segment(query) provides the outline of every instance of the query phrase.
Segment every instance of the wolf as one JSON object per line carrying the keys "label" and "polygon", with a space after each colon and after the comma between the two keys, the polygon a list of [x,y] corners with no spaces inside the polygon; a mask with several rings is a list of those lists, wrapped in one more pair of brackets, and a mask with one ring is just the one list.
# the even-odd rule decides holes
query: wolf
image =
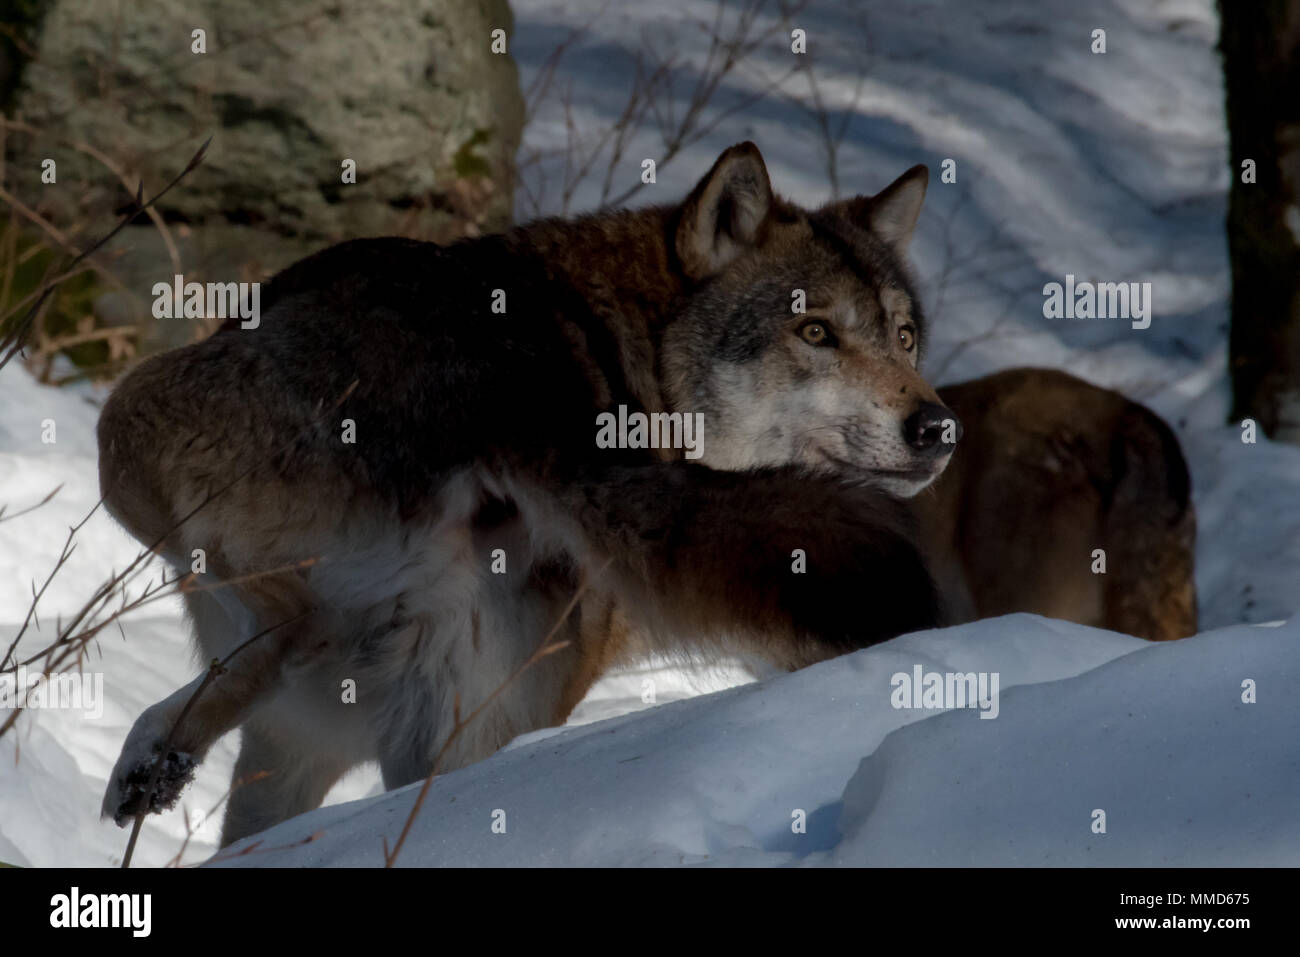
{"label": "wolf", "polygon": [[1198,620],[1195,580],[1196,524],[1189,471],[1174,430],[1149,408],[1059,370],[1020,368],[939,389],[940,399],[960,417],[966,434],[941,477],[908,503],[920,523],[920,539],[952,623],[1023,611],[1105,628],[1158,642],[1195,635]]}
{"label": "wolf", "polygon": [[[131,729],[108,782],[102,810],[118,822],[172,806],[214,740],[238,727],[242,740],[221,839],[223,846],[315,806],[352,765],[375,759],[389,789],[482,758],[522,732],[561,722],[628,633],[655,647],[743,654],[787,670],[942,622],[944,611],[903,501],[943,473],[962,426],[917,370],[927,333],[905,257],[929,176],[916,166],[880,192],[805,210],[775,195],[759,149],[745,142],[725,151],[682,203],[544,222],[446,246],[393,238],[346,241],[291,266],[268,283],[255,329],[231,321],[206,341],[146,360],[118,384],[98,421],[101,487],[106,508],[135,536],[180,570],[201,569],[182,591],[199,654],[218,665],[144,712]],[[679,448],[596,442],[598,422],[622,412],[703,417],[694,462]]]}
{"label": "wolf", "polygon": [[[1174,430],[1150,409],[1119,394],[1055,369],[1016,368],[937,389],[941,402],[958,416],[964,434],[941,475],[904,504],[916,523],[916,540],[937,588],[947,625],[1017,613],[1030,613],[1124,633],[1155,642],[1195,635],[1198,618],[1195,573],[1196,523],[1188,468]],[[606,611],[605,639],[596,646],[601,656],[577,670],[568,690],[565,715],[607,670],[663,650],[613,609]],[[760,676],[773,670],[752,657],[743,663]]]}

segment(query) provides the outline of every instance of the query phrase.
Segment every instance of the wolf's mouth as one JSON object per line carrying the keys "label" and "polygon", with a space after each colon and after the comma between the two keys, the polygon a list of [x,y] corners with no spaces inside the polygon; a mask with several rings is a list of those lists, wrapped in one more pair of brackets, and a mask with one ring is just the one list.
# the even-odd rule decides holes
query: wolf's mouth
{"label": "wolf's mouth", "polygon": [[938,476],[940,470],[933,467],[927,468],[893,469],[866,467],[840,458],[828,452],[823,448],[817,446],[817,450],[826,461],[836,468],[837,472],[855,475],[915,481],[928,480]]}

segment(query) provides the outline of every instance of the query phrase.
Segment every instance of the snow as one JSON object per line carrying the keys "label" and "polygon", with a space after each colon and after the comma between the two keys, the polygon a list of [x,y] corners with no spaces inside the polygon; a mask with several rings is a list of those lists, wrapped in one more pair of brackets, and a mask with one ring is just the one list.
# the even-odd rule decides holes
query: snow
{"label": "snow", "polygon": [[[404,866],[585,866],[701,864],[742,865],[1283,864],[1300,860],[1300,818],[1294,807],[1300,759],[1288,745],[1300,705],[1286,690],[1300,673],[1296,627],[1236,626],[1175,643],[1157,644],[1023,614],[905,637],[785,676],[522,742],[472,767],[435,779],[398,862]],[[382,839],[393,845],[420,789],[417,785],[297,818],[221,852],[217,863],[271,866],[382,866]],[[1001,672],[999,716],[986,722],[971,710],[924,712],[891,706],[891,677],[919,665],[929,672]],[[1241,681],[1259,682],[1259,704],[1242,704]],[[1106,833],[1092,833],[1094,809],[1106,811]],[[797,810],[807,817],[803,834],[793,830]]]}
{"label": "snow", "polygon": [[[489,760],[435,780],[400,864],[1300,864],[1294,736],[1300,566],[1300,448],[1243,441],[1227,417],[1226,337],[1229,276],[1223,232],[1228,164],[1211,0],[1008,0],[993,7],[950,0],[866,7],[866,44],[850,5],[815,2],[800,16],[822,96],[835,116],[852,112],[837,164],[843,193],[875,191],[917,161],[931,166],[931,188],[912,252],[934,333],[927,374],[941,384],[1020,364],[1058,367],[1146,402],[1175,426],[1190,464],[1199,529],[1197,571],[1203,635],[1167,646],[1024,615],[916,634],[796,673],[755,682],[735,663],[684,667],[656,661],[605,678],[563,728],[527,734]],[[98,721],[64,710],[29,711],[0,743],[0,862],[35,865],[107,865],[119,862],[128,833],[97,819],[106,776],[136,715],[196,675],[178,602],[151,604],[99,639],[84,668],[104,675],[105,709]],[[98,500],[93,426],[102,391],[42,388],[14,363],[0,372],[0,502],[15,513],[63,486],[45,507],[0,523],[0,647],[6,647],[74,526]],[[556,44],[580,23],[592,24],[559,67],[580,136],[620,113],[632,68],[627,46],[653,44],[685,66],[703,59],[712,2],[609,5],[571,0],[514,0],[513,50],[526,88]],[[658,169],[658,182],[636,193],[632,205],[681,197],[724,147],[750,137],[761,146],[776,190],[807,205],[829,199],[828,176],[810,115],[806,78],[799,76],[727,118]],[[380,864],[414,801],[414,788],[382,794],[374,768],[359,769],[334,788],[326,807],[269,831],[239,864]],[[211,857],[235,751],[233,735],[215,746],[177,812],[148,819],[134,861],[159,867],[176,857],[192,824],[185,864]],[[40,605],[40,630],[23,641],[30,652],[111,573],[136,557],[138,546],[103,513],[93,515]],[[1153,282],[1156,319],[1146,331],[1123,322],[1044,320],[1041,287],[1070,273],[1082,280]],[[890,678],[920,665],[925,671],[998,673],[999,716],[892,708]],[[776,31],[718,90],[718,107],[740,103],[790,65],[788,37]],[[526,147],[563,147],[567,133],[563,105],[555,96],[535,107]],[[615,176],[624,189],[663,148],[651,123],[633,138]],[[532,186],[562,173],[562,160],[550,157],[528,172]],[[573,211],[599,202],[599,175],[574,193]],[[1107,54],[1088,52],[1094,28],[1107,30]],[[942,160],[957,159],[957,183],[939,182]],[[1245,680],[1258,683],[1258,704],[1242,701]],[[43,420],[55,420],[57,442],[42,443]],[[791,831],[794,811],[806,812],[806,834]],[[490,830],[495,809],[505,811],[506,833]],[[1096,809],[1106,811],[1107,833],[1092,832]],[[649,678],[657,704],[641,700]],[[559,209],[553,188],[542,211]]]}
{"label": "snow", "polygon": [[[954,712],[901,729],[863,760],[844,791],[840,828],[846,836],[831,851],[835,863],[904,865],[1079,866],[1293,866],[1300,858],[1300,819],[1294,799],[1300,780],[1300,758],[1286,740],[1300,715],[1300,702],[1286,690],[1300,672],[1299,629],[1294,621],[1286,627],[1236,626],[1174,643],[1151,645],[1072,678],[1018,687],[1008,694],[996,722],[971,721],[971,714]],[[1006,619],[976,625],[975,631],[993,632],[1019,624]],[[1258,685],[1258,703],[1243,703],[1243,681]],[[1095,808],[1106,813],[1106,833],[1092,833]]]}

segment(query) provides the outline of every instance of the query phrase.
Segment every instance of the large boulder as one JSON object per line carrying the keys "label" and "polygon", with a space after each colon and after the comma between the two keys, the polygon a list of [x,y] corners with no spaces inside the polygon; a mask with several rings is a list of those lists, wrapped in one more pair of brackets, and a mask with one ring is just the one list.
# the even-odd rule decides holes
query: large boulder
{"label": "large boulder", "polygon": [[[120,205],[127,196],[120,177],[75,144],[88,145],[113,160],[128,180],[144,179],[146,194],[167,182],[208,135],[215,137],[204,164],[160,204],[168,219],[195,224],[222,222],[256,225],[285,235],[332,240],[361,235],[399,233],[432,237],[502,226],[510,215],[509,167],[520,136],[524,108],[510,55],[492,52],[492,31],[513,26],[506,0],[374,0],[304,4],[291,0],[53,0],[45,11],[36,57],[27,65],[18,104],[23,120],[43,131],[38,149],[58,157],[59,182],[90,187],[90,195],[74,189],[42,190],[44,200],[74,204],[80,214],[105,197]],[[356,183],[343,183],[343,161],[356,161]],[[195,31],[202,29],[206,52],[195,52]]]}
{"label": "large boulder", "polygon": [[[493,31],[512,32],[512,18],[506,0],[376,0],[304,3],[292,0],[48,0],[28,26],[27,58],[12,97],[17,109],[6,137],[11,189],[71,242],[61,243],[49,229],[32,233],[49,244],[82,247],[111,227],[141,181],[149,197],[176,176],[203,141],[213,137],[204,161],[156,206],[167,231],[142,220],[119,236],[99,259],[117,277],[94,302],[98,324],[134,326],[138,348],[149,352],[203,336],[213,324],[150,322],[149,290],[180,267],[188,281],[258,281],[316,248],[348,237],[402,235],[442,241],[499,229],[509,222],[512,202],[511,170],[523,123],[523,101],[510,54],[494,52]],[[42,160],[56,160],[57,183],[42,183]],[[345,160],[355,163],[355,183],[345,182]]]}

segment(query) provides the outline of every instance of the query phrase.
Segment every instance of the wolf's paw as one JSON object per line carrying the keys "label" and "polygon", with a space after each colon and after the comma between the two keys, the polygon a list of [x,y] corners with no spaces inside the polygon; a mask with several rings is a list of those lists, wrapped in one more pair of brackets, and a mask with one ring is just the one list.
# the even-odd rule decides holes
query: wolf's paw
{"label": "wolf's paw", "polygon": [[146,753],[142,754],[128,743],[111,774],[101,811],[103,817],[111,816],[119,827],[123,827],[135,817],[145,803],[148,784],[161,758],[162,768],[152,794],[148,796],[148,813],[159,813],[173,808],[183,791],[193,778],[197,762],[193,756],[183,751],[170,750],[162,757],[162,740],[155,740]]}

